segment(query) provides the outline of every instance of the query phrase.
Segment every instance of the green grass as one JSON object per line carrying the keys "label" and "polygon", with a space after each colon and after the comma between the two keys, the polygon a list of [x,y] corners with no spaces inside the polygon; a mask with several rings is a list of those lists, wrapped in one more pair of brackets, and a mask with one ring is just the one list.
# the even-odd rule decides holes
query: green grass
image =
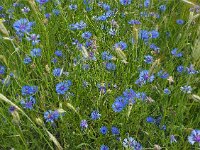
{"label": "green grass", "polygon": [[[92,11],[86,12],[85,7],[82,0],[73,1],[78,5],[77,11],[71,11],[68,7],[71,2],[62,0],[60,5],[55,6],[53,0],[45,4],[46,10],[39,11],[39,5],[37,4],[34,11],[29,2],[21,0],[19,3],[24,5],[30,7],[31,11],[27,14],[23,14],[20,7],[12,7],[13,0],[0,0],[0,6],[4,7],[3,12],[6,16],[4,24],[9,32],[9,36],[14,36],[13,45],[10,40],[0,39],[0,54],[7,60],[0,59],[0,64],[6,66],[6,74],[0,76],[4,80],[10,72],[14,72],[15,78],[11,78],[8,86],[0,83],[0,92],[16,105],[20,107],[27,116],[17,110],[20,120],[15,123],[13,121],[13,115],[8,110],[10,105],[0,100],[0,150],[9,149],[13,148],[17,150],[26,149],[57,149],[55,143],[50,140],[47,130],[54,135],[57,140],[64,149],[91,149],[89,150],[98,149],[103,144],[108,145],[111,149],[123,149],[122,141],[128,136],[133,137],[142,145],[144,149],[153,148],[156,143],[165,149],[172,150],[177,150],[181,149],[186,150],[199,148],[198,144],[192,145],[188,142],[187,138],[193,129],[200,129],[200,112],[199,114],[200,103],[191,98],[192,94],[196,95],[200,95],[200,81],[199,74],[189,75],[186,73],[177,73],[176,67],[180,65],[187,66],[194,64],[196,70],[200,69],[199,57],[197,60],[192,57],[192,48],[195,44],[195,40],[199,38],[198,30],[200,22],[198,17],[188,28],[189,8],[193,6],[179,0],[161,1],[152,1],[150,8],[139,8],[138,4],[143,2],[142,0],[134,1],[130,6],[121,6],[118,0],[108,1],[112,9],[117,7],[118,11],[114,16],[103,22],[97,22],[92,19],[93,16],[101,15],[104,11],[98,6],[96,1],[91,5]],[[14,22],[21,18],[27,18],[31,21],[35,21],[35,25],[32,32],[40,35],[41,42],[35,48],[42,48],[42,56],[37,58],[33,58],[33,62],[28,65],[23,63],[24,57],[29,54],[33,47],[31,43],[24,38],[20,42],[12,26]],[[142,69],[150,70],[151,66],[144,62],[144,55],[149,54],[154,57],[154,61],[159,59],[160,62],[153,71],[156,74],[159,70],[163,70],[169,73],[174,79],[174,83],[170,85],[168,80],[164,79],[156,78],[152,83],[148,83],[140,87],[134,83],[139,75],[139,70]],[[121,113],[115,113],[112,109],[112,105],[115,99],[122,94],[127,88],[131,88],[136,91],[145,93],[155,101],[151,103],[145,102],[138,100],[132,107],[129,117],[127,117],[129,107],[127,106]],[[82,53],[72,44],[73,38],[78,39],[81,43],[85,43],[81,36],[84,31],[89,31],[93,34],[92,39],[96,39],[97,49],[95,55],[98,61],[80,61],[75,67],[72,63],[74,58],[82,57]],[[150,48],[140,38],[134,45],[130,41],[131,37],[136,37],[134,30],[128,23],[132,19],[140,20],[142,24],[136,29],[151,30],[159,29],[159,38],[150,40],[149,43],[155,43],[160,49],[160,54],[152,54]],[[36,85],[39,89],[35,96],[36,102],[32,110],[25,109],[19,104],[22,98],[21,89],[24,85]],[[45,111],[58,109],[61,105],[66,112],[64,116],[59,117],[53,126],[46,122],[44,126],[37,123],[35,119],[39,118],[45,122],[43,115]],[[57,94],[55,88],[56,84],[65,80],[72,80],[72,85],[69,90],[74,96],[65,97]],[[101,55],[102,51],[108,51],[118,59],[111,61],[116,64],[116,71],[106,71]],[[113,49],[113,45],[119,41],[123,41],[127,43],[128,47],[124,52],[127,58],[127,64],[123,63],[120,58]],[[146,122],[147,116],[162,116],[161,125],[166,125],[167,128],[165,132],[155,125]],[[110,36],[107,31],[102,30],[100,26],[105,25],[109,29],[111,26],[110,22],[113,18],[119,25],[116,36]],[[73,31],[69,29],[69,25],[80,21],[81,19],[87,23],[87,28],[83,30]],[[62,70],[69,72],[69,76],[53,77],[52,70],[59,67],[64,69]],[[54,56],[55,49],[61,49],[65,57],[62,59],[58,59],[58,63],[54,64],[51,61]],[[140,16],[141,11],[156,12],[160,14],[160,19],[149,17],[145,18]],[[121,141],[117,141],[110,131],[111,126],[116,126],[119,128]],[[107,87],[107,92],[104,94],[100,93],[97,87],[97,83],[110,83],[111,87]],[[171,55],[172,48],[178,48],[183,54],[183,58],[176,58]],[[191,94],[184,94],[179,88],[185,85],[189,85],[194,89]],[[52,11],[52,9],[60,9],[60,15],[56,16],[52,13],[50,19],[46,20],[44,14]],[[99,110],[101,118],[95,121],[91,120],[90,113],[94,110]],[[85,118],[89,125],[88,129],[82,131],[80,127],[80,121]],[[109,133],[105,135],[100,134],[99,129],[104,125],[108,127]],[[161,4],[165,4],[168,9],[162,13],[157,9]],[[170,144],[170,135],[174,134],[178,142]],[[173,92],[168,96],[163,93],[163,89],[167,87]],[[182,19],[185,21],[184,25],[175,24],[177,19]],[[8,9],[14,9],[11,19],[8,19]],[[90,64],[90,70],[82,70],[83,64]],[[82,88],[83,80],[89,83],[88,87]],[[76,112],[68,106],[68,103],[74,107]],[[121,12],[126,12],[126,17],[122,17]],[[170,32],[170,37],[166,37],[166,32]],[[112,87],[115,83],[119,88]],[[0,32],[1,37],[6,37],[1,32]],[[31,118],[31,122],[27,117]]]}

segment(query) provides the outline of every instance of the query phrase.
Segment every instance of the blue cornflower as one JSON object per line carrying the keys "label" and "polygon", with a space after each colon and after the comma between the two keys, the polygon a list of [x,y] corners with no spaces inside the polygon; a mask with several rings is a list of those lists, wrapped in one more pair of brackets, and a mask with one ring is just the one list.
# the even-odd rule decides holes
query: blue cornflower
{"label": "blue cornflower", "polygon": [[181,86],[181,91],[183,91],[185,93],[189,94],[193,91],[192,90],[191,86],[186,85],[182,87]]}
{"label": "blue cornflower", "polygon": [[162,125],[164,126],[160,127],[160,129],[165,131],[166,129],[166,125]]}
{"label": "blue cornflower", "polygon": [[102,126],[100,129],[100,131],[104,136],[106,134],[108,130],[106,126]]}
{"label": "blue cornflower", "polygon": [[16,110],[17,110],[15,106],[10,106],[9,108],[9,112],[12,113]]}
{"label": "blue cornflower", "polygon": [[123,140],[123,146],[126,148],[128,148],[136,150],[142,150],[142,148],[141,144],[137,142],[134,138],[130,137],[126,138]]}
{"label": "blue cornflower", "polygon": [[184,66],[181,65],[177,67],[177,71],[180,73],[182,73],[184,70]]}
{"label": "blue cornflower", "polygon": [[70,27],[71,30],[81,30],[85,28],[87,27],[85,26],[87,26],[85,22],[81,20],[81,21],[74,24],[71,24]]}
{"label": "blue cornflower", "polygon": [[96,120],[100,118],[101,116],[101,115],[97,110],[93,110],[95,111],[92,111],[91,115],[91,119],[94,120]]}
{"label": "blue cornflower", "polygon": [[31,57],[27,56],[26,56],[23,61],[25,63],[23,64],[28,64],[32,62],[32,61]]}
{"label": "blue cornflower", "polygon": [[155,30],[153,30],[148,33],[152,36],[150,37],[154,39],[159,37],[159,32]]}
{"label": "blue cornflower", "polygon": [[140,30],[139,34],[139,38],[140,38],[145,41],[147,41],[148,40],[150,36],[149,37],[149,32],[146,30]]}
{"label": "blue cornflower", "polygon": [[56,121],[58,119],[60,115],[58,111],[57,110],[53,111],[51,110],[49,110],[44,113],[44,117],[46,121],[46,122],[50,122],[53,123],[55,119]]}
{"label": "blue cornflower", "polygon": [[169,77],[169,74],[166,72],[162,70],[161,70],[157,73],[158,77],[159,77],[163,79],[165,79]]}
{"label": "blue cornflower", "polygon": [[43,4],[47,3],[49,1],[47,0],[37,0],[35,1],[42,5]]}
{"label": "blue cornflower", "polygon": [[180,19],[179,19],[175,21],[177,22],[176,23],[180,25],[184,24],[184,20]]}
{"label": "blue cornflower", "polygon": [[171,94],[171,91],[167,88],[164,89],[164,94],[168,95]]}
{"label": "blue cornflower", "polygon": [[159,47],[154,44],[152,44],[151,43],[150,48],[157,53],[159,53],[160,49]]}
{"label": "blue cornflower", "polygon": [[124,106],[124,104],[123,103],[119,101],[115,101],[112,105],[112,108],[114,112],[121,112],[123,110]]}
{"label": "blue cornflower", "polygon": [[115,36],[116,34],[116,30],[111,28],[110,29],[108,33],[112,36]]}
{"label": "blue cornflower", "polygon": [[114,15],[114,12],[110,10],[109,10],[103,15],[107,16],[105,17],[108,18]]}
{"label": "blue cornflower", "polygon": [[56,91],[57,93],[62,95],[66,93],[65,92],[69,90],[69,88],[71,85],[72,84],[70,80],[65,80],[67,81],[59,82],[56,86]]}
{"label": "blue cornflower", "polygon": [[46,19],[49,19],[51,15],[50,13],[46,13],[45,16]]}
{"label": "blue cornflower", "polygon": [[113,63],[107,62],[106,65],[106,69],[110,71],[114,71],[116,69],[116,65]]}
{"label": "blue cornflower", "polygon": [[102,83],[103,84],[97,84],[97,86],[100,92],[104,94],[106,93],[106,84]]}
{"label": "blue cornflower", "polygon": [[150,116],[146,118],[146,121],[149,123],[155,123],[155,119],[152,117]]}
{"label": "blue cornflower", "polygon": [[[132,89],[126,89],[123,93],[123,95],[126,100],[125,103],[128,99],[128,103],[134,104],[135,103],[135,99],[137,96],[136,92]],[[126,103],[125,104],[126,106]]]}
{"label": "blue cornflower", "polygon": [[105,145],[101,145],[100,150],[109,150],[109,147]]}
{"label": "blue cornflower", "polygon": [[103,52],[102,52],[101,56],[102,54],[102,59],[105,60],[112,60],[113,57],[109,52],[105,51]]}
{"label": "blue cornflower", "polygon": [[60,68],[55,68],[53,71],[53,75],[56,77],[61,76],[62,72],[62,69]]}
{"label": "blue cornflower", "polygon": [[174,48],[171,52],[172,55],[176,57],[182,57],[183,55],[180,51],[180,53],[177,52],[178,48]]}
{"label": "blue cornflower", "polygon": [[175,143],[178,141],[176,140],[174,135],[171,135],[170,138],[170,143],[176,142]]}
{"label": "blue cornflower", "polygon": [[125,6],[131,4],[132,0],[120,0],[120,3]]}
{"label": "blue cornflower", "polygon": [[143,101],[147,99],[147,97],[146,93],[142,92],[138,92],[137,94],[136,92],[136,98],[142,100]]}
{"label": "blue cornflower", "polygon": [[160,11],[164,12],[165,10],[166,12],[166,5],[160,5],[159,7]]}
{"label": "blue cornflower", "polygon": [[142,85],[148,83],[146,82],[151,82],[149,83],[153,82],[154,78],[155,78],[154,75],[149,75],[149,71],[147,70],[143,70],[140,72],[139,79],[137,79],[135,83],[141,86]]}
{"label": "blue cornflower", "polygon": [[111,131],[113,135],[119,135],[120,133],[119,129],[118,128],[113,126],[112,128],[111,126]]}
{"label": "blue cornflower", "polygon": [[188,74],[195,74],[199,72],[195,70],[193,65],[192,64],[188,67],[186,67],[186,70]]}
{"label": "blue cornflower", "polygon": [[88,128],[88,125],[87,120],[81,120],[80,126],[83,130],[84,129]]}
{"label": "blue cornflower", "polygon": [[33,109],[33,106],[36,102],[35,98],[32,96],[28,97],[30,98],[22,99],[20,102],[20,103],[24,108],[29,109]]}
{"label": "blue cornflower", "polygon": [[73,4],[75,5],[71,4],[69,6],[70,11],[71,10],[77,10],[77,5]]}
{"label": "blue cornflower", "polygon": [[147,56],[143,56],[146,58],[144,60],[147,64],[151,64],[153,61],[153,57],[150,55],[145,55]]}
{"label": "blue cornflower", "polygon": [[42,52],[40,48],[35,48],[31,50],[30,55],[33,57],[40,57],[41,56],[41,52]]}
{"label": "blue cornflower", "polygon": [[0,6],[0,11],[2,11],[4,9],[3,6]]}
{"label": "blue cornflower", "polygon": [[6,68],[5,67],[0,65],[0,75],[6,74],[5,73]]}
{"label": "blue cornflower", "polygon": [[13,27],[17,32],[18,33],[29,33],[31,31],[33,24],[33,22],[29,22],[26,18],[21,18],[21,19],[16,21],[13,25]]}
{"label": "blue cornflower", "polygon": [[83,70],[89,70],[90,69],[90,65],[88,64],[83,64],[82,67]]}
{"label": "blue cornflower", "polygon": [[103,3],[102,8],[106,11],[110,10],[110,5],[109,5],[105,3]]}
{"label": "blue cornflower", "polygon": [[192,131],[190,135],[189,137],[188,135],[188,139],[189,143],[193,145],[194,143],[198,143],[200,146],[200,130],[195,129],[195,130]]}
{"label": "blue cornflower", "polygon": [[61,11],[57,9],[54,9],[52,10],[53,14],[56,14],[54,15],[59,16],[60,12]]}
{"label": "blue cornflower", "polygon": [[150,3],[150,0],[145,0],[144,3],[144,7],[149,7]]}
{"label": "blue cornflower", "polygon": [[57,58],[52,58],[51,62],[55,64],[56,63],[58,62]]}
{"label": "blue cornflower", "polygon": [[82,38],[87,39],[88,39],[92,36],[91,32],[87,32],[89,31],[85,32],[82,34]]}
{"label": "blue cornflower", "polygon": [[26,85],[22,87],[21,91],[23,96],[29,95],[33,95],[38,91],[38,87],[36,86],[32,86]]}
{"label": "blue cornflower", "polygon": [[117,43],[114,45],[114,48],[120,48],[121,50],[125,50],[127,48],[127,44],[125,42],[121,41]]}
{"label": "blue cornflower", "polygon": [[30,12],[30,8],[28,7],[24,7],[20,10],[25,14],[28,14],[26,13]]}
{"label": "blue cornflower", "polygon": [[95,19],[98,21],[104,21],[108,18],[107,17],[106,15],[103,15],[99,16]]}
{"label": "blue cornflower", "polygon": [[63,55],[62,51],[58,50],[56,50],[54,54],[59,57],[62,57]]}
{"label": "blue cornflower", "polygon": [[29,41],[31,41],[33,46],[39,43],[40,41],[39,37],[40,39],[40,35],[34,34],[32,34],[28,36],[27,39]]}
{"label": "blue cornflower", "polygon": [[140,21],[136,20],[130,20],[128,23],[128,24],[133,25],[140,25],[142,23]]}

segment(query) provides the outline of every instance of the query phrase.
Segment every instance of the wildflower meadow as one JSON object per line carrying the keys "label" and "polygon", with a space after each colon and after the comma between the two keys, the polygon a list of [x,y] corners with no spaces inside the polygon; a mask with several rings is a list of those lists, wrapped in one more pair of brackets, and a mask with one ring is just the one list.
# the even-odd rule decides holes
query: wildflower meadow
{"label": "wildflower meadow", "polygon": [[133,150],[200,150],[200,0],[195,0],[0,0],[0,150]]}

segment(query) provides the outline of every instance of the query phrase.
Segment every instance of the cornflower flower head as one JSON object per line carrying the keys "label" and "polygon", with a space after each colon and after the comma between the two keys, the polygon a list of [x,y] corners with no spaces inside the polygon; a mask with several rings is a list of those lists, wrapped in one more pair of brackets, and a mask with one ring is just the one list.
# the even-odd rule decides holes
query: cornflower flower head
{"label": "cornflower flower head", "polygon": [[137,96],[136,92],[132,89],[126,89],[123,93],[124,98],[129,101],[127,102],[130,104],[134,104],[135,102],[135,98],[137,98]]}
{"label": "cornflower flower head", "polygon": [[76,12],[77,8],[77,5],[75,4],[70,4],[69,7],[70,10],[75,10]]}
{"label": "cornflower flower head", "polygon": [[193,65],[192,64],[188,67],[186,67],[186,70],[188,74],[195,74],[199,72],[195,70]]}
{"label": "cornflower flower head", "polygon": [[189,143],[193,145],[194,143],[198,143],[200,147],[200,130],[195,129],[195,130],[192,131],[190,135],[189,137],[188,135],[188,139]]}
{"label": "cornflower flower head", "polygon": [[111,128],[111,133],[114,135],[119,135],[120,133],[119,129],[117,127],[113,126]]}
{"label": "cornflower flower head", "polygon": [[140,25],[142,23],[140,21],[136,20],[130,20],[128,23],[128,24],[133,25]]}
{"label": "cornflower flower head", "polygon": [[167,7],[166,9],[166,5],[160,5],[159,8],[160,11],[162,12],[166,11]]}
{"label": "cornflower flower head", "polygon": [[69,80],[64,80],[66,81],[60,82],[56,85],[56,90],[57,94],[62,95],[64,95],[66,92],[66,90],[67,92],[72,84],[73,83]]}
{"label": "cornflower flower head", "polygon": [[28,36],[27,39],[29,41],[31,41],[33,46],[39,43],[40,41],[39,37],[40,39],[40,35],[34,34],[32,34]]}
{"label": "cornflower flower head", "polygon": [[32,61],[31,57],[27,56],[26,56],[23,61],[25,65],[26,64],[30,64]]}
{"label": "cornflower flower head", "polygon": [[193,91],[192,90],[191,86],[186,85],[184,86],[183,86],[180,88],[182,92],[189,94]]}
{"label": "cornflower flower head", "polygon": [[105,145],[101,145],[100,150],[109,150],[109,147]]}
{"label": "cornflower flower head", "polygon": [[57,77],[61,76],[62,72],[62,69],[60,68],[56,68],[53,70],[53,74],[56,78]]}
{"label": "cornflower flower head", "polygon": [[40,57],[42,52],[40,48],[35,48],[31,50],[30,55],[33,57]]}
{"label": "cornflower flower head", "polygon": [[121,5],[125,5],[123,6],[130,5],[132,1],[132,0],[120,0]]}
{"label": "cornflower flower head", "polygon": [[113,57],[109,52],[105,51],[104,52],[103,51],[101,55],[103,60],[112,60]]}
{"label": "cornflower flower head", "polygon": [[170,138],[170,143],[176,143],[177,141],[174,135],[171,135]]}
{"label": "cornflower flower head", "polygon": [[164,94],[169,95],[171,94],[171,91],[167,88],[164,89]]}
{"label": "cornflower flower head", "polygon": [[92,35],[92,33],[88,31],[86,33],[85,31],[82,35],[82,38],[87,39],[89,39]]}
{"label": "cornflower flower head", "polygon": [[153,61],[153,57],[150,55],[145,55],[147,56],[143,56],[145,57],[144,62],[148,63],[146,64],[151,64]]}
{"label": "cornflower flower head", "polygon": [[95,110],[93,111],[92,111],[91,115],[91,119],[94,120],[100,119],[101,115],[99,112],[100,111]]}
{"label": "cornflower flower head", "polygon": [[108,130],[106,126],[102,126],[100,129],[100,133],[104,135],[106,134]]}
{"label": "cornflower flower head", "polygon": [[88,125],[87,120],[81,120],[81,121],[80,125],[81,129],[87,129],[88,127]]}
{"label": "cornflower flower head", "polygon": [[184,20],[180,19],[176,20],[176,23],[180,25],[183,25],[184,24]]}
{"label": "cornflower flower head", "polygon": [[30,12],[30,8],[29,7],[25,7],[20,10],[25,14],[28,14],[26,13]]}
{"label": "cornflower flower head", "polygon": [[122,50],[128,49],[127,48],[127,44],[125,42],[121,41],[119,42],[114,45],[114,49],[119,48]]}
{"label": "cornflower flower head", "polygon": [[137,84],[141,86],[147,83],[147,82],[151,82],[149,83],[153,82],[155,77],[153,76],[155,75],[149,75],[149,71],[147,70],[143,70],[140,72],[139,79],[136,80],[135,84]]}
{"label": "cornflower flower head", "polygon": [[184,70],[184,66],[180,65],[181,66],[178,66],[176,70],[180,73],[184,72],[185,68]]}
{"label": "cornflower flower head", "polygon": [[81,21],[74,24],[71,24],[70,27],[71,30],[81,30],[85,28],[87,27],[85,26],[87,26],[85,22],[81,20]]}
{"label": "cornflower flower head", "polygon": [[108,62],[106,64],[106,69],[110,71],[112,71],[116,70],[116,65],[114,63]]}
{"label": "cornflower flower head", "polygon": [[171,52],[172,55],[176,57],[182,57],[183,55],[180,51],[179,53],[177,52],[178,48],[174,48]]}
{"label": "cornflower flower head", "polygon": [[58,119],[60,115],[58,111],[57,110],[53,111],[51,110],[49,110],[44,113],[44,118],[46,121],[47,122],[54,123],[54,121]]}
{"label": "cornflower flower head", "polygon": [[32,96],[29,97],[21,100],[20,103],[23,107],[23,108],[30,109],[30,110],[33,109],[33,106],[36,102],[35,98]]}
{"label": "cornflower flower head", "polygon": [[42,5],[48,2],[48,0],[36,0],[36,2],[37,2],[41,5]]}
{"label": "cornflower flower head", "polygon": [[151,38],[155,39],[159,37],[159,32],[155,30],[151,30],[153,31],[149,31],[149,34]]}
{"label": "cornflower flower head", "polygon": [[6,68],[4,66],[0,65],[0,75],[1,75],[5,74]]}
{"label": "cornflower flower head", "polygon": [[63,56],[63,52],[59,50],[56,50],[54,54],[58,57],[62,57]]}
{"label": "cornflower flower head", "polygon": [[32,30],[33,22],[29,22],[28,19],[24,18],[22,18],[20,19],[15,22],[14,21],[13,28],[14,28],[16,32],[20,34],[20,33],[24,34],[22,33],[28,33]]}
{"label": "cornflower flower head", "polygon": [[128,148],[136,150],[142,150],[142,148],[141,144],[137,142],[134,138],[130,137],[126,138],[123,140],[123,146],[126,148]]}
{"label": "cornflower flower head", "polygon": [[150,0],[145,0],[144,3],[144,7],[149,7],[150,3]]}
{"label": "cornflower flower head", "polygon": [[33,95],[38,91],[38,87],[36,86],[32,86],[26,85],[22,87],[21,92],[23,96],[32,95]]}

